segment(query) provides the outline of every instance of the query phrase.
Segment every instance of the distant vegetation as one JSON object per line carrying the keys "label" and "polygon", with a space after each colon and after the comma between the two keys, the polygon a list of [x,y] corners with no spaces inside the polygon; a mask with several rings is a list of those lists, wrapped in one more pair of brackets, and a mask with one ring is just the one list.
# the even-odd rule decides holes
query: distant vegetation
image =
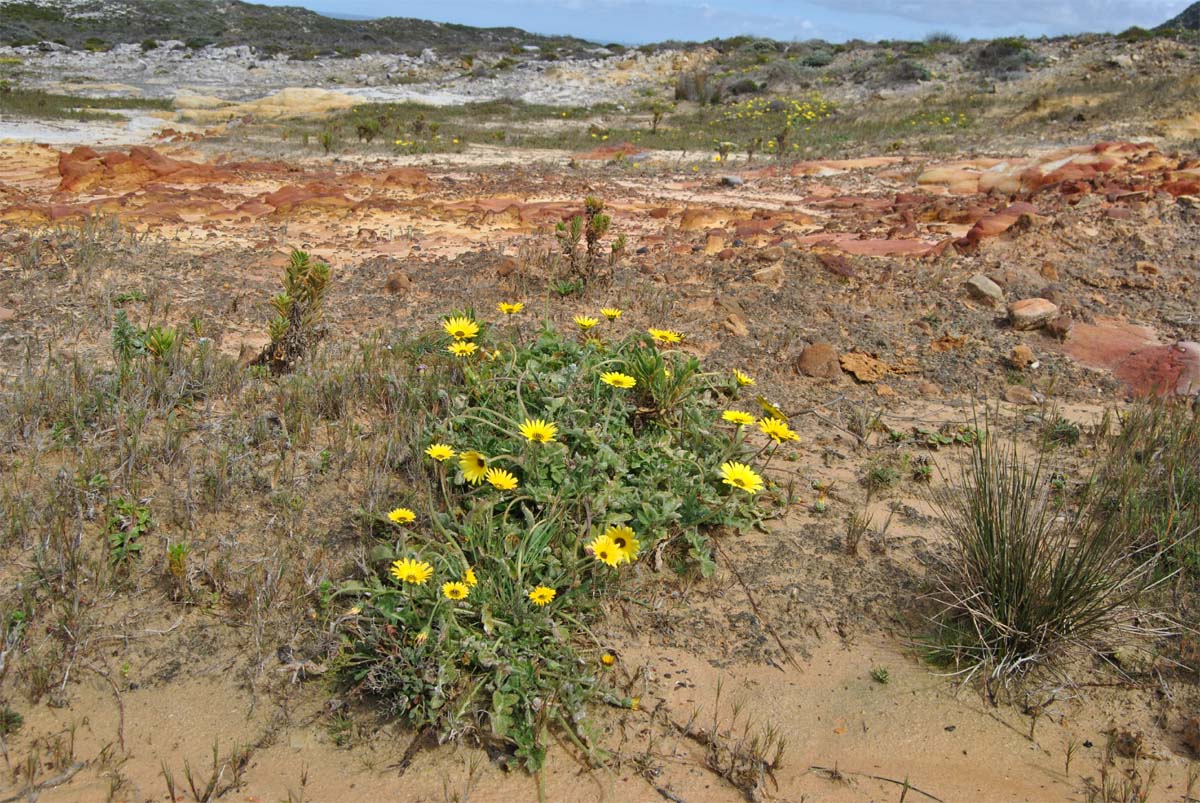
{"label": "distant vegetation", "polygon": [[46,119],[68,119],[81,121],[122,120],[122,116],[109,111],[114,109],[169,110],[172,106],[172,100],[122,97],[97,98],[49,93],[44,91],[19,88],[4,80],[0,80],[0,115]]}

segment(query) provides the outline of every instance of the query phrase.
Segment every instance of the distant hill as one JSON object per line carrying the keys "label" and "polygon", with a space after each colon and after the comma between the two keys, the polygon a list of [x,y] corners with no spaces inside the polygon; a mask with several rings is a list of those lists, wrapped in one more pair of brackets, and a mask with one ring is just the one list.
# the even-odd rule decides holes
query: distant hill
{"label": "distant hill", "polygon": [[1159,26],[1160,29],[1191,30],[1200,30],[1200,1],[1187,7],[1183,12]]}
{"label": "distant hill", "polygon": [[348,55],[365,52],[416,52],[433,47],[443,54],[478,50],[497,51],[532,46],[566,53],[595,45],[576,38],[535,35],[517,28],[482,28],[395,17],[360,20],[331,18],[303,8],[283,6],[268,6],[229,0],[0,0],[0,44],[32,44],[44,41],[56,42],[75,48],[101,49],[117,44],[170,39],[185,40],[191,47],[251,45],[263,53],[284,53],[301,58],[335,54]]}

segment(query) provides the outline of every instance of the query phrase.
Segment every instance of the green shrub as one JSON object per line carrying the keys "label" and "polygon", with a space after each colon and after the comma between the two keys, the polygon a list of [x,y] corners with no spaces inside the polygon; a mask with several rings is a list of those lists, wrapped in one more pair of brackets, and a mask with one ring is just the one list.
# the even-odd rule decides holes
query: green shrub
{"label": "green shrub", "polygon": [[394,511],[368,511],[377,539],[369,574],[340,588],[338,595],[352,608],[339,619],[341,680],[416,728],[434,728],[442,739],[460,738],[501,748],[518,764],[535,771],[541,766],[550,732],[562,734],[586,750],[591,743],[584,706],[598,701],[629,709],[638,705],[604,681],[601,644],[588,627],[604,601],[626,593],[637,582],[663,583],[649,574],[652,565],[711,575],[710,530],[720,526],[744,527],[758,518],[756,476],[742,429],[723,423],[713,401],[736,390],[731,382],[712,382],[694,358],[658,346],[644,335],[610,336],[621,313],[607,309],[608,322],[580,315],[576,336],[544,328],[525,341],[515,335],[516,326],[481,327],[469,313],[447,320],[449,357],[430,352],[420,358],[432,376],[446,378],[441,402],[421,440],[427,451],[412,467],[418,483]]}
{"label": "green shrub", "polygon": [[1149,567],[1147,561],[1133,559],[1135,545],[1129,533],[1105,520],[1088,498],[1070,510],[1060,494],[1049,494],[1040,463],[1029,465],[1013,445],[996,444],[987,435],[974,445],[970,464],[964,468],[959,489],[941,497],[941,508],[953,535],[954,553],[940,574],[939,658],[967,667],[966,671],[984,670],[995,679],[1016,675],[1053,659],[1069,646],[1084,643],[1123,619],[1129,603],[1141,589]]}

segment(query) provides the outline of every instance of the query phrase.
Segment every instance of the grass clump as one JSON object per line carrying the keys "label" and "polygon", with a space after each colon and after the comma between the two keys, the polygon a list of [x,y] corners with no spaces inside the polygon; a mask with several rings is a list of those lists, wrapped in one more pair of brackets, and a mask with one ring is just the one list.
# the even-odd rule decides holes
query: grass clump
{"label": "grass clump", "polygon": [[524,340],[513,323],[488,327],[468,312],[448,318],[442,358],[432,351],[422,360],[444,380],[439,406],[419,439],[423,452],[412,472],[416,482],[397,508],[369,512],[378,540],[363,578],[343,585],[338,594],[350,607],[341,619],[340,677],[359,692],[381,701],[386,711],[445,740],[462,738],[504,752],[512,762],[535,772],[543,763],[549,733],[563,734],[596,760],[585,707],[592,701],[633,709],[638,703],[607,688],[600,673],[604,645],[589,629],[605,602],[641,583],[662,584],[648,572],[665,566],[683,574],[712,574],[709,530],[718,526],[745,527],[761,515],[756,504],[763,486],[740,428],[724,424],[713,403],[719,394],[737,392],[700,371],[698,361],[640,334],[618,334],[616,310],[606,310],[603,317],[578,316],[579,332],[567,335],[546,327]]}
{"label": "grass clump", "polygon": [[958,490],[939,499],[954,540],[954,554],[942,571],[938,596],[943,608],[939,619],[941,648],[938,657],[971,673],[983,667],[992,679],[1006,680],[1054,658],[1069,646],[1081,644],[1123,620],[1126,606],[1141,590],[1149,564],[1134,557],[1134,545],[1127,531],[1098,516],[1090,499],[1084,499],[1073,509],[1043,481],[1041,462],[1029,463],[1013,445],[998,443],[986,436],[973,445],[971,462],[964,468]]}

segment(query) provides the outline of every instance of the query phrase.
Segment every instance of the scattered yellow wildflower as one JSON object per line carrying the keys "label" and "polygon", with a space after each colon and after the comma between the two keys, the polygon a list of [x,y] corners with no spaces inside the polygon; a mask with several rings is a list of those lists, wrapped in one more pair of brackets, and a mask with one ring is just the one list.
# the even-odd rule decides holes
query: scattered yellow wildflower
{"label": "scattered yellow wildflower", "polygon": [[600,312],[610,321],[614,321],[620,317],[623,313],[622,309],[612,307],[601,308]]}
{"label": "scattered yellow wildflower", "polygon": [[463,578],[463,582],[468,586],[473,588],[479,583],[475,572],[473,568],[468,567],[464,573]]}
{"label": "scattered yellow wildflower", "polygon": [[400,507],[390,511],[387,515],[390,521],[397,524],[406,524],[411,523],[416,520],[416,515],[411,509]]}
{"label": "scattered yellow wildflower", "polygon": [[415,640],[418,645],[422,645],[427,642],[429,637],[430,633],[428,629],[424,629],[419,632],[415,635]]}
{"label": "scattered yellow wildflower", "polygon": [[519,482],[515,475],[503,469],[497,468],[491,468],[486,470],[485,475],[485,479],[494,487],[500,490],[512,490],[519,486]]}
{"label": "scattered yellow wildflower", "polygon": [[475,343],[467,341],[455,341],[447,346],[447,350],[456,356],[461,358],[469,356],[475,352],[478,347]]}
{"label": "scattered yellow wildflower", "polygon": [[598,325],[599,320],[593,317],[584,315],[578,315],[574,317],[574,321],[581,329],[586,330]]}
{"label": "scattered yellow wildflower", "polygon": [[640,543],[632,529],[625,525],[612,525],[604,533],[621,553],[620,560],[624,562],[633,562],[638,556],[640,549]]}
{"label": "scattered yellow wildflower", "polygon": [[451,600],[461,600],[466,599],[469,595],[469,589],[466,583],[452,581],[444,583],[441,588],[444,597]]}
{"label": "scattered yellow wildflower", "polygon": [[747,464],[731,461],[723,464],[720,468],[723,483],[745,491],[752,495],[761,490],[763,486],[763,482],[760,476]]}
{"label": "scattered yellow wildflower", "polygon": [[798,440],[799,436],[793,431],[790,428],[786,422],[780,419],[772,417],[764,417],[759,420],[758,425],[760,429],[763,433],[779,443],[786,441]]}
{"label": "scattered yellow wildflower", "polygon": [[603,665],[607,667],[612,666],[615,662],[615,656],[607,652],[601,655],[600,660]]}
{"label": "scattered yellow wildflower", "polygon": [[531,442],[544,443],[553,442],[558,432],[557,425],[542,419],[527,419],[520,426],[520,434]]}
{"label": "scattered yellow wildflower", "polygon": [[557,594],[555,589],[539,585],[529,592],[527,596],[532,602],[540,607],[547,605],[554,600]]}
{"label": "scattered yellow wildflower", "polygon": [[459,454],[459,462],[465,479],[472,484],[478,484],[482,482],[485,477],[487,470],[486,458],[481,454],[475,451],[468,451]]}
{"label": "scattered yellow wildflower", "polygon": [[753,424],[755,420],[754,416],[746,412],[738,410],[727,410],[722,413],[722,419],[738,426],[745,426]]}
{"label": "scattered yellow wildflower", "polygon": [[737,369],[733,369],[733,374],[737,384],[740,387],[751,386],[755,384],[755,380],[751,377]]}
{"label": "scattered yellow wildflower", "polygon": [[655,341],[671,344],[679,343],[682,339],[682,335],[674,330],[650,328],[647,331]]}
{"label": "scattered yellow wildflower", "polygon": [[442,443],[433,443],[424,451],[429,457],[437,461],[442,462],[454,456],[456,451],[449,445]]}
{"label": "scattered yellow wildflower", "polygon": [[393,577],[402,582],[419,585],[423,585],[433,573],[432,565],[426,562],[405,558],[405,559],[393,561],[390,571]]}
{"label": "scattered yellow wildflower", "polygon": [[447,334],[457,340],[468,340],[477,336],[479,331],[479,327],[477,323],[469,318],[462,316],[456,316],[448,319],[443,323],[443,327]]}
{"label": "scattered yellow wildflower", "polygon": [[619,372],[605,372],[600,375],[601,381],[611,386],[622,389],[628,389],[636,386],[636,380],[632,376]]}
{"label": "scattered yellow wildflower", "polygon": [[497,307],[500,312],[505,315],[513,315],[521,312],[524,306],[523,302],[514,302],[510,303],[506,302],[499,302]]}
{"label": "scattered yellow wildflower", "polygon": [[587,548],[595,559],[615,568],[621,563],[624,554],[616,545],[608,535],[599,535],[587,544]]}

